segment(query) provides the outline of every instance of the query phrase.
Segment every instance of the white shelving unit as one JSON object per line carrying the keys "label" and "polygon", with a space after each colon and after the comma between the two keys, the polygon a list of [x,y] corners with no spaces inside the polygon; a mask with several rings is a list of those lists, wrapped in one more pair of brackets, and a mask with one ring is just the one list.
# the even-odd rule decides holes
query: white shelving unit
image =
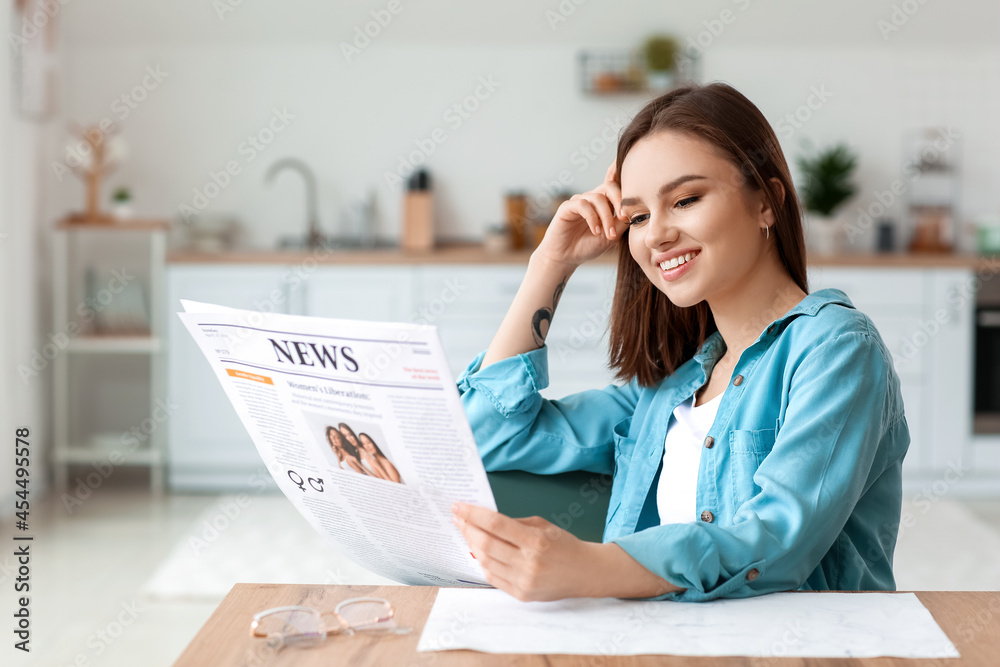
{"label": "white shelving unit", "polygon": [[[165,274],[167,223],[162,221],[130,221],[119,224],[58,223],[54,232],[53,253],[53,331],[67,336],[66,344],[53,359],[54,382],[53,391],[54,445],[52,456],[56,485],[60,493],[76,493],[76,488],[69,488],[69,466],[92,466],[78,477],[92,489],[106,480],[114,469],[124,466],[149,467],[151,491],[158,495],[164,490],[166,423],[170,416],[169,403],[166,399],[164,360]],[[145,235],[148,248],[148,264],[140,254],[121,259],[120,266],[141,267],[147,279],[145,299],[149,328],[146,334],[96,332],[80,324],[76,308],[71,309],[72,292],[82,279],[76,265],[82,262],[85,245],[94,246],[97,234],[110,235],[115,241]],[[104,432],[78,433],[73,424],[74,409],[79,409],[80,395],[76,394],[72,366],[78,360],[86,358],[100,365],[122,355],[148,357],[149,402],[148,413],[129,415],[126,422]],[[110,378],[98,367],[93,377],[87,379],[87,390],[100,393]]]}

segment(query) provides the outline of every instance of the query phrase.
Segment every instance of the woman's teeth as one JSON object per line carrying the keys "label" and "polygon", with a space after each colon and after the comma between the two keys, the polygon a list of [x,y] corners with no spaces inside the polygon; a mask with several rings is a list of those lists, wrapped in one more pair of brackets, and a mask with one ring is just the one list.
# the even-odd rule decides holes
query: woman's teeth
{"label": "woman's teeth", "polygon": [[668,270],[676,267],[692,259],[699,252],[690,252],[683,255],[659,264],[661,270]]}

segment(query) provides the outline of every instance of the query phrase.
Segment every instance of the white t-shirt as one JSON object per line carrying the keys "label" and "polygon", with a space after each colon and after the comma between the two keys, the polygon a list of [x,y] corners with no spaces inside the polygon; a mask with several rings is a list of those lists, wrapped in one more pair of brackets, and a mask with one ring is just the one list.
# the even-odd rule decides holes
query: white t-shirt
{"label": "white t-shirt", "polygon": [[714,421],[721,398],[724,392],[720,392],[716,397],[699,406],[694,406],[694,396],[677,406],[671,417],[665,440],[663,462],[657,489],[657,506],[661,524],[684,523],[697,521],[696,495],[697,481],[701,452],[704,446],[704,440]]}

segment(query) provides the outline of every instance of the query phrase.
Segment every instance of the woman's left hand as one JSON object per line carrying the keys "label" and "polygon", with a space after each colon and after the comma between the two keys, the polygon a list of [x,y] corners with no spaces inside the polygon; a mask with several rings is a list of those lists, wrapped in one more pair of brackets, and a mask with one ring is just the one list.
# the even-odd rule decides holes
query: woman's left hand
{"label": "woman's left hand", "polygon": [[482,568],[489,583],[522,601],[556,600],[571,597],[600,597],[602,593],[595,588],[603,578],[600,573],[603,544],[583,541],[540,517],[512,518],[488,509],[463,503],[452,505],[453,519]]}

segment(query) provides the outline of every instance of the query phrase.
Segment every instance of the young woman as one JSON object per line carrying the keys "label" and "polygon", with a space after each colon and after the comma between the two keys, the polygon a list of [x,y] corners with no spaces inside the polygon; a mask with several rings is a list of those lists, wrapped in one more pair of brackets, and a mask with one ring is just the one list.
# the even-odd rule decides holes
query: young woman
{"label": "young woman", "polygon": [[[718,83],[667,92],[644,107],[621,134],[616,160],[601,185],[560,205],[542,242],[532,255],[522,284],[490,347],[478,355],[457,381],[487,471],[517,469],[543,474],[582,470],[614,475],[603,543],[585,543],[540,517],[516,519],[458,502],[454,518],[491,584],[524,601],[603,596],[698,601],[790,590],[895,590],[892,565],[901,507],[901,463],[910,441],[898,380],[887,348],[872,323],[839,289],[808,292],[799,205],[779,143],[761,112],[733,87]],[[564,288],[577,267],[618,245],[618,272],[610,325],[610,363],[623,383],[547,401],[537,393],[548,384],[545,337]]]}
{"label": "young woman", "polygon": [[371,474],[365,469],[360,460],[357,448],[346,440],[343,434],[336,428],[329,425],[326,429],[326,436],[331,448],[337,457],[339,466],[342,469],[352,470],[365,475]]}
{"label": "young woman", "polygon": [[388,480],[398,483],[402,483],[399,473],[395,466],[387,459],[373,439],[366,433],[361,432],[358,436],[362,451],[376,464],[380,467]]}
{"label": "young woman", "polygon": [[358,437],[350,426],[343,422],[338,425],[339,430],[343,437],[351,446],[355,452],[360,463],[364,464],[366,473],[381,480],[392,481],[390,475],[383,467],[380,461],[365,448],[359,441]]}

